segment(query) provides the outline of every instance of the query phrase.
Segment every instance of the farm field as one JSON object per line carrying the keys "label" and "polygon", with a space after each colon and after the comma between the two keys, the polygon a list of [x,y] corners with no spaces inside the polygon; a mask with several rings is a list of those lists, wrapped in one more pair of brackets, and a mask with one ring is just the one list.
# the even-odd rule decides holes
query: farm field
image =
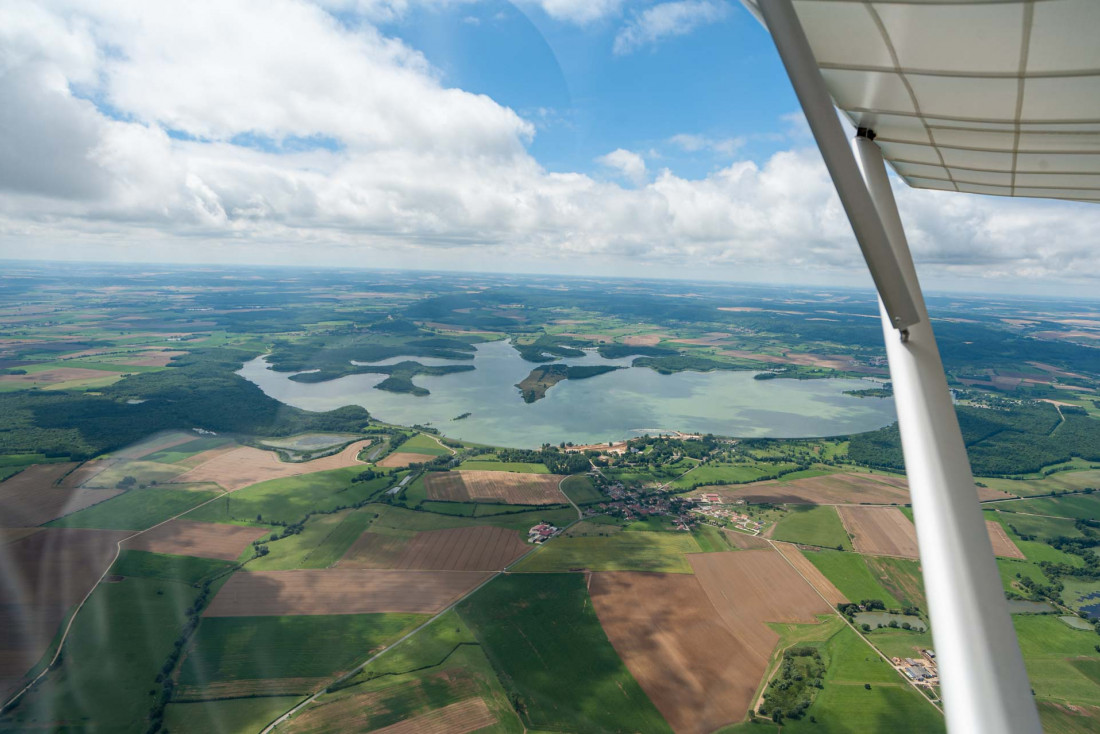
{"label": "farm field", "polygon": [[546,466],[540,463],[510,462],[503,462],[493,456],[479,455],[463,461],[458,468],[464,471],[491,471],[536,474],[548,474],[549,471]]}
{"label": "farm field", "polygon": [[918,561],[885,556],[864,556],[863,561],[874,579],[904,606],[915,606],[927,612],[928,607],[925,594],[922,574]]}
{"label": "farm field", "polygon": [[66,476],[76,469],[76,463],[56,463],[31,466],[0,483],[0,523],[6,527],[30,527],[39,525],[92,506],[120,494],[120,490],[110,489],[96,490],[57,486]]}
{"label": "farm field", "polygon": [[180,518],[161,525],[143,533],[125,543],[126,549],[166,554],[186,555],[230,561],[235,560],[255,540],[267,533],[264,528],[252,528],[232,525],[195,522]]}
{"label": "farm field", "polygon": [[1039,539],[1044,540],[1060,537],[1082,537],[1083,533],[1075,526],[1075,521],[1068,518],[1048,517],[1023,513],[1010,513],[998,512],[1002,520],[1007,524],[1012,526],[1017,534],[1024,536],[1034,536]]}
{"label": "farm field", "polygon": [[498,674],[510,698],[516,701],[526,728],[564,731],[669,732],[669,727],[617,655],[601,626],[586,590],[586,577],[580,574],[513,574],[500,576],[459,605],[459,615],[469,625]]}
{"label": "farm field", "polygon": [[488,577],[486,573],[454,571],[445,572],[351,569],[336,569],[237,572],[224,584],[204,613],[204,617],[295,615],[394,613],[436,613]]}
{"label": "farm field", "polygon": [[899,509],[891,507],[855,507],[848,506],[837,508],[841,519],[852,538],[856,551],[862,553],[910,558],[919,558],[919,552],[914,524]]}
{"label": "farm field", "polygon": [[337,454],[306,462],[294,463],[280,461],[276,453],[245,446],[228,451],[214,449],[210,458],[176,477],[174,481],[179,483],[202,482],[213,482],[228,491],[235,491],[264,481],[362,465],[357,458],[359,452],[372,442],[366,440],[353,443]]}
{"label": "farm field", "polygon": [[582,475],[575,475],[566,478],[561,484],[561,488],[568,498],[578,505],[602,502],[604,497],[595,487],[589,477]]}
{"label": "farm field", "polygon": [[701,552],[699,544],[691,535],[643,531],[619,532],[607,537],[558,537],[522,560],[513,570],[522,573],[559,572],[582,569],[593,571],[646,571],[689,574],[693,572],[685,554]]}
{"label": "farm field", "polygon": [[117,542],[128,535],[123,532],[80,529],[47,528],[9,543],[4,548],[5,572],[0,574],[0,597],[6,601],[0,608],[0,694],[5,696],[15,690],[23,676],[47,650],[72,606],[85,596],[114,559]]}
{"label": "farm field", "polygon": [[399,451],[390,454],[381,460],[377,462],[377,466],[388,468],[404,468],[414,463],[424,463],[431,460],[436,457],[427,454]]}
{"label": "farm field", "polygon": [[529,504],[534,505],[563,504],[566,500],[557,486],[565,477],[551,474],[526,474],[515,472],[493,471],[461,471],[428,473],[424,478],[427,499],[433,500],[467,502],[472,501],[494,501],[512,504]]}
{"label": "farm field", "polygon": [[335,564],[360,535],[368,528],[377,514],[365,508],[311,516],[299,533],[267,542],[268,554],[250,561],[248,565],[248,571],[283,570],[299,568],[327,568]]}
{"label": "farm field", "polygon": [[363,533],[339,562],[340,567],[473,571],[501,571],[508,563],[533,548],[520,538],[516,531],[492,526],[477,526],[423,531],[410,536]]}
{"label": "farm field", "polygon": [[50,526],[61,527],[132,530],[145,530],[183,513],[218,496],[216,492],[198,490],[147,488],[130,490],[113,498],[53,521]]}
{"label": "farm field", "polygon": [[837,515],[838,509],[831,506],[819,506],[793,505],[785,516],[775,525],[772,535],[776,540],[830,548],[852,550],[852,544],[845,529]]}
{"label": "farm field", "polygon": [[696,577],[684,574],[653,574],[629,572],[593,573],[591,587],[592,605],[612,645],[655,706],[678,734],[702,734],[744,717],[766,665],[769,649],[762,654],[728,631]]}
{"label": "farm field", "polygon": [[715,491],[727,501],[742,499],[749,503],[802,504],[900,504],[909,502],[908,489],[878,479],[884,475],[876,475],[857,473],[837,473],[828,475],[785,481],[771,480],[744,486],[728,486],[706,487],[705,492]]}
{"label": "farm field", "polygon": [[751,549],[766,548],[770,547],[768,541],[761,537],[751,535],[741,532],[724,528],[723,533],[733,548],[744,549]]}
{"label": "farm field", "polygon": [[443,446],[432,437],[422,433],[417,433],[402,443],[398,448],[401,451],[431,456],[451,455],[453,451]]}
{"label": "farm field", "polygon": [[229,493],[211,503],[188,514],[186,519],[205,522],[262,525],[269,522],[295,523],[301,520],[310,512],[329,512],[341,507],[348,507],[373,498],[390,485],[392,478],[385,476],[362,482],[351,481],[360,471],[356,466],[305,475],[272,480]]}
{"label": "farm field", "polygon": [[1050,497],[1029,499],[1000,504],[996,507],[1004,512],[1027,513],[1067,518],[1100,520],[1100,492],[1081,495],[1070,495],[1051,498]]}
{"label": "farm field", "polygon": [[82,612],[76,617],[60,663],[12,709],[0,715],[0,729],[21,729],[36,728],[46,722],[65,722],[68,727],[93,727],[103,731],[144,731],[153,700],[147,691],[160,688],[155,680],[186,620],[186,611],[200,591],[185,584],[157,579],[127,578],[121,582],[98,585]]}
{"label": "farm field", "polygon": [[1100,717],[1100,707],[1094,706],[1085,706],[1077,704],[1070,706],[1047,701],[1038,701],[1038,706],[1042,728],[1045,734],[1093,734],[1097,721]]}
{"label": "farm field", "polygon": [[821,571],[803,555],[795,545],[784,543],[776,543],[774,546],[777,551],[786,558],[800,575],[823,596],[830,605],[834,606],[840,603],[849,603],[849,599],[845,597]]}
{"label": "farm field", "polygon": [[165,711],[165,728],[169,731],[184,734],[235,734],[260,731],[269,723],[299,702],[303,696],[267,696],[252,698],[210,700],[195,702],[173,702],[168,704]]}
{"label": "farm field", "polygon": [[1100,676],[1096,662],[1098,656],[1094,648],[1098,636],[1091,630],[1074,630],[1052,615],[1013,615],[1013,620],[1028,673],[1038,699],[1062,703],[1095,705],[1100,696]]}
{"label": "farm field", "polygon": [[117,582],[117,577],[145,578],[179,582],[194,586],[213,580],[232,568],[233,564],[227,561],[189,556],[171,555],[135,550],[123,550],[110,568],[108,579],[108,583]]}
{"label": "farm field", "polygon": [[870,570],[864,558],[858,554],[829,550],[805,551],[806,557],[850,600],[857,602],[866,599],[878,599],[883,601],[888,608],[901,608],[900,603],[883,586]]}
{"label": "farm field", "polygon": [[343,673],[427,619],[423,614],[333,614],[329,615],[234,617],[204,617],[192,638],[181,665],[176,700],[196,700],[204,698],[226,698],[287,693],[307,693],[323,684],[325,680]]}
{"label": "farm field", "polygon": [[987,530],[996,556],[1019,559],[1023,560],[1025,557],[1023,553],[1009,537],[1005,529],[1001,524],[991,520],[986,520]]}
{"label": "farm field", "polygon": [[1007,479],[979,477],[979,481],[993,489],[1001,490],[1007,493],[1022,496],[1041,494],[1048,494],[1055,491],[1078,491],[1090,488],[1100,489],[1100,469],[1086,469],[1082,470],[1057,472],[1045,477],[1033,479]]}

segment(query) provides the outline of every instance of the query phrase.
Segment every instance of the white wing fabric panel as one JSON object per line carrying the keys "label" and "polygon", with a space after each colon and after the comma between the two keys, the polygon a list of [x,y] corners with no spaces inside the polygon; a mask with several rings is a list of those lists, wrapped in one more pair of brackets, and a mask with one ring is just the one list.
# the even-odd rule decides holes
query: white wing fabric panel
{"label": "white wing fabric panel", "polygon": [[[987,194],[1100,201],[1100,0],[793,0],[834,102],[857,127],[872,128],[887,160],[904,180],[916,187]],[[755,13],[756,0],[742,0]]]}

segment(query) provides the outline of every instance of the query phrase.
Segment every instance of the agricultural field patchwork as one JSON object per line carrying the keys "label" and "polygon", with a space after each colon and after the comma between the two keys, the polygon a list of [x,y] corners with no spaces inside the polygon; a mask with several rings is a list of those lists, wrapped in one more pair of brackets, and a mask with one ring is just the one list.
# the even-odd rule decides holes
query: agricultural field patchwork
{"label": "agricultural field patchwork", "polygon": [[122,492],[116,489],[79,489],[68,486],[60,486],[71,473],[77,470],[76,463],[56,463],[31,466],[0,483],[0,524],[6,527],[33,527],[79,511],[110,499]]}
{"label": "agricultural field patchwork", "polygon": [[244,446],[228,451],[217,449],[212,450],[208,459],[176,477],[174,482],[185,483],[213,482],[227,491],[234,491],[265,481],[361,465],[357,457],[360,451],[370,444],[369,440],[353,442],[337,454],[304,462],[282,462],[275,452]]}
{"label": "agricultural field patchwork", "polygon": [[192,556],[233,561],[254,541],[266,534],[266,529],[220,524],[195,522],[180,518],[160,525],[125,542],[125,549],[167,554]]}
{"label": "agricultural field patchwork", "polygon": [[852,544],[837,514],[838,510],[847,509],[828,506],[820,506],[792,505],[790,511],[775,525],[771,536],[777,540],[815,546],[851,550]]}
{"label": "agricultural field patchwork", "polygon": [[341,568],[381,568],[466,571],[492,571],[501,570],[515,559],[532,549],[515,530],[490,526],[473,526],[397,534],[363,533],[339,562]]}

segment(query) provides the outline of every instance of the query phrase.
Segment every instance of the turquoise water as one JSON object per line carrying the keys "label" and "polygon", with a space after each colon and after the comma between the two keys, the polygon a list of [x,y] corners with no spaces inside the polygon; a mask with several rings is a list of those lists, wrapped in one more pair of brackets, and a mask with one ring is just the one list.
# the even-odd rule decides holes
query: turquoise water
{"label": "turquoise water", "polygon": [[[892,398],[860,398],[842,394],[847,390],[880,386],[863,380],[755,380],[751,371],[661,374],[646,368],[628,368],[633,358],[605,360],[592,351],[581,358],[561,360],[566,364],[616,364],[627,368],[588,379],[560,381],[537,403],[524,404],[516,385],[537,365],[524,361],[506,341],[478,345],[473,371],[441,376],[418,376],[413,381],[432,393],[422,397],[373,389],[386,375],[353,375],[322,383],[299,383],[289,379],[291,373],[273,372],[260,357],[244,365],[239,372],[277,400],[303,409],[323,411],[351,404],[364,406],[376,419],[404,425],[431,425],[450,437],[486,444],[534,449],[544,443],[595,443],[666,431],[698,432],[741,437],[804,437],[846,434],[876,429],[896,420]],[[413,359],[427,365],[472,364],[439,359],[401,357],[377,363],[384,364]],[[461,421],[451,420],[467,411],[473,415]]]}

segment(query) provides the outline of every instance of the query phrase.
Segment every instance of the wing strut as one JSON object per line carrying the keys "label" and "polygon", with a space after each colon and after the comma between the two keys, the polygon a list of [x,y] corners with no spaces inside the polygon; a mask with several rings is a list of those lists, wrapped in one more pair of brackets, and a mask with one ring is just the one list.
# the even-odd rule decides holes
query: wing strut
{"label": "wing strut", "polygon": [[948,728],[954,734],[1039,734],[1041,726],[981,509],[963,439],[901,221],[879,147],[873,141],[873,131],[861,130],[854,143],[856,157],[852,153],[791,0],[759,0],[758,6],[780,54],[848,216],[879,293],[881,315],[918,538]]}

